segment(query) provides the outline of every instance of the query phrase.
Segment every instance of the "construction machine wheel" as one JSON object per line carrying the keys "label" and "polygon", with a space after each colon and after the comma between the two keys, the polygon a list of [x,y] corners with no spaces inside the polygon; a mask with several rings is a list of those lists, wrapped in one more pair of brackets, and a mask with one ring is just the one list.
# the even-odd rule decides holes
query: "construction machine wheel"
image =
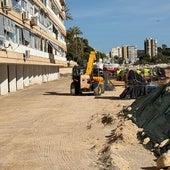
{"label": "construction machine wheel", "polygon": [[102,90],[102,95],[105,91],[105,89],[104,84],[101,84]]}
{"label": "construction machine wheel", "polygon": [[99,85],[95,87],[94,90],[94,95],[96,96],[100,96],[102,93],[102,85],[101,84],[97,84]]}
{"label": "construction machine wheel", "polygon": [[74,82],[72,82],[70,86],[70,91],[71,95],[79,95],[80,92],[78,91],[80,91],[78,86],[79,85]]}
{"label": "construction machine wheel", "polygon": [[76,90],[75,83],[73,81],[70,86],[70,91],[71,95],[75,95],[76,94]]}

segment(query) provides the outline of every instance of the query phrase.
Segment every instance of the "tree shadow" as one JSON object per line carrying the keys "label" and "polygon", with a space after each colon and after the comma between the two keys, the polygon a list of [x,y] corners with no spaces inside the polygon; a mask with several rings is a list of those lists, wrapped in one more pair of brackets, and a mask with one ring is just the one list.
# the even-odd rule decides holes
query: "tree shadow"
{"label": "tree shadow", "polygon": [[73,95],[69,93],[55,92],[46,92],[42,95],[51,95],[64,96],[94,96],[94,94],[92,93],[82,93],[75,95]]}
{"label": "tree shadow", "polygon": [[65,96],[73,96],[69,93],[65,93],[53,92],[46,92],[42,95],[52,95]]}

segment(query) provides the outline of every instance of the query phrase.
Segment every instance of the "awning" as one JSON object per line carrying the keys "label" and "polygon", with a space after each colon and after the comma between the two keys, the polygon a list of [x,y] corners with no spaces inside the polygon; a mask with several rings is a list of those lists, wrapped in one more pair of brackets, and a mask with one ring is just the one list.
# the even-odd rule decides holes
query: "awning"
{"label": "awning", "polygon": [[3,37],[4,33],[4,28],[3,19],[3,15],[0,15],[0,24],[1,22],[0,27],[0,35],[2,35]]}
{"label": "awning", "polygon": [[55,49],[55,50],[59,51],[59,47],[51,41],[49,41],[49,45]]}
{"label": "awning", "polygon": [[5,37],[2,35],[0,35],[0,45],[4,45],[3,44],[5,41]]}

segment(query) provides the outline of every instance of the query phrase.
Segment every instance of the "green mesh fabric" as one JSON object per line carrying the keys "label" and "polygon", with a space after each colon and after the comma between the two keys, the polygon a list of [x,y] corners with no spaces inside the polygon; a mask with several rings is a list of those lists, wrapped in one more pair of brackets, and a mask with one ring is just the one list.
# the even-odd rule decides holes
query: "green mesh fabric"
{"label": "green mesh fabric", "polygon": [[130,107],[132,108],[129,112],[128,109],[123,110],[125,115],[130,114],[132,114],[132,119],[136,124],[138,127],[143,128],[146,134],[155,142],[159,143],[164,140],[168,138],[170,138],[170,90],[168,90],[168,88],[170,89],[170,82],[157,88],[147,95],[138,98],[132,103]]}

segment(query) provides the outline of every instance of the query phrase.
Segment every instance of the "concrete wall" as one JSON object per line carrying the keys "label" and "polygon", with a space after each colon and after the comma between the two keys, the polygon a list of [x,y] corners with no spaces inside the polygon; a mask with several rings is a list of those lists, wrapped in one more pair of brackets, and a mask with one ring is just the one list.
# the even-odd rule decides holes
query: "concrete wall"
{"label": "concrete wall", "polygon": [[14,64],[0,64],[0,95],[4,95],[24,88],[34,84],[41,84],[41,83],[55,80],[59,78],[59,67],[57,66],[50,66],[32,65]]}

